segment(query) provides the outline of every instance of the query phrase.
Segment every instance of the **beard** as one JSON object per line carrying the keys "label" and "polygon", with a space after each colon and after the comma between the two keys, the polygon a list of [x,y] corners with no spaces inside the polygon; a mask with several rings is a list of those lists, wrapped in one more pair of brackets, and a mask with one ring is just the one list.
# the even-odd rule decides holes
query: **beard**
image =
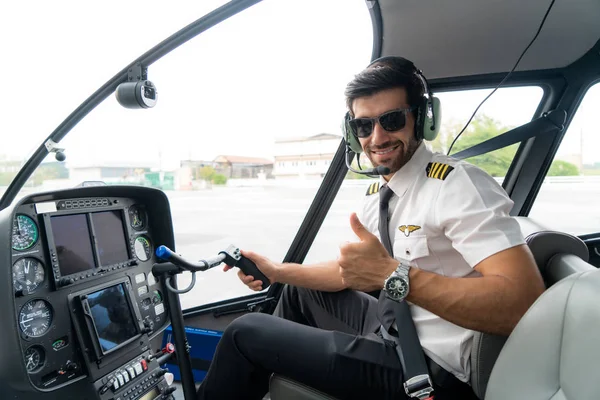
{"label": "beard", "polygon": [[[386,167],[390,169],[389,176],[400,170],[413,156],[421,142],[413,139],[410,139],[407,144],[399,140],[387,142],[381,145],[373,146],[369,146],[365,152],[366,155],[371,162],[373,167],[382,166]],[[375,161],[375,157],[373,155],[373,151],[382,151],[388,149],[397,148],[393,150],[394,154],[388,159],[380,159],[379,162]]]}

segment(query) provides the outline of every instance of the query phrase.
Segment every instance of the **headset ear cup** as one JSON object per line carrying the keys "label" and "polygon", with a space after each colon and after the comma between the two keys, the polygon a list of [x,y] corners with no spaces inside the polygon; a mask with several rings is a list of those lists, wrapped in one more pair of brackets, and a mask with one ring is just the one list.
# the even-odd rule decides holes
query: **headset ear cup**
{"label": "headset ear cup", "polygon": [[345,116],[342,124],[342,128],[344,139],[349,147],[354,153],[359,154],[362,152],[362,147],[354,131],[349,123],[351,117],[349,111]]}
{"label": "headset ear cup", "polygon": [[427,111],[427,99],[424,97],[422,97],[419,103],[415,117],[415,136],[417,140],[423,140],[423,131],[425,120],[427,114],[426,109]]}
{"label": "headset ear cup", "polygon": [[425,112],[423,127],[423,139],[429,141],[435,140],[440,130],[441,126],[441,103],[438,97],[432,96],[431,101],[431,107],[433,111],[433,117],[426,114]]}

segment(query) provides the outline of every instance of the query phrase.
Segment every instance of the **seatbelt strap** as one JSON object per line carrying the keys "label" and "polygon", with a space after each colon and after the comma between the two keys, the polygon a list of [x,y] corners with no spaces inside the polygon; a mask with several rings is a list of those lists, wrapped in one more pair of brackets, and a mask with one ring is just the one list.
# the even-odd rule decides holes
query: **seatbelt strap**
{"label": "seatbelt strap", "polygon": [[[422,399],[433,399],[433,387],[421,345],[407,303],[404,301],[396,305],[394,310],[397,316],[396,319],[397,326],[401,327],[401,334],[395,335],[391,335],[382,325],[381,330],[381,334],[384,339],[396,342],[395,348],[402,366],[404,381],[404,389],[407,395],[412,398]],[[406,309],[407,313],[401,310]]]}
{"label": "seatbelt strap", "polygon": [[480,155],[503,148],[516,143],[521,142],[533,137],[544,135],[556,135],[563,130],[567,115],[566,111],[562,110],[555,110],[546,113],[541,117],[486,141],[459,152],[452,154],[451,157],[459,159],[464,159]]}
{"label": "seatbelt strap", "polygon": [[[406,301],[398,302],[388,299],[382,290],[379,300],[379,309],[384,309],[385,313],[378,313],[378,317],[382,318],[381,334],[384,339],[396,342],[396,349],[403,372],[404,389],[408,397],[421,400],[432,399],[433,388],[424,354],[409,307]],[[389,201],[393,195],[393,191],[385,184],[380,190],[379,219],[379,228],[381,240],[388,253],[393,257],[393,251],[389,234]],[[391,335],[386,327],[391,328],[394,321],[401,334]],[[389,318],[389,307],[393,310],[393,319]]]}

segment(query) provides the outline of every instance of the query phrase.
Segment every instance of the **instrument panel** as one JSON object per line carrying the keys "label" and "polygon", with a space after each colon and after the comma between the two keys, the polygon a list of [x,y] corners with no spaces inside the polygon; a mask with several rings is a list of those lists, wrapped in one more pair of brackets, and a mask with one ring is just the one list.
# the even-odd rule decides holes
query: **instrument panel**
{"label": "instrument panel", "polygon": [[[152,354],[150,340],[164,330],[170,321],[163,286],[150,271],[156,260],[154,247],[165,243],[174,244],[168,202],[163,193],[154,189],[126,187],[88,187],[26,198],[13,209],[10,233],[10,266],[15,320],[11,322],[19,345],[19,354],[30,385],[43,392],[61,392],[73,385],[97,391],[102,378],[143,353]],[[93,398],[101,399],[111,394],[113,390],[105,395],[96,393]]]}

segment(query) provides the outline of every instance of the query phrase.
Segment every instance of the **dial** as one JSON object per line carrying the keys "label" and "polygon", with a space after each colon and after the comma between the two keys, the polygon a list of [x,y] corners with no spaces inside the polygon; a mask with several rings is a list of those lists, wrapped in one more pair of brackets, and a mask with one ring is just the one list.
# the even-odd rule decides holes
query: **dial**
{"label": "dial", "polygon": [[22,331],[25,335],[32,337],[39,337],[48,332],[53,318],[51,307],[45,300],[32,300],[25,304],[21,309],[19,316],[19,324]]}
{"label": "dial", "polygon": [[393,276],[388,279],[386,283],[385,288],[388,294],[393,299],[397,301],[404,299],[408,293],[409,288],[407,280],[404,278],[396,276]]}
{"label": "dial", "polygon": [[45,353],[42,347],[38,346],[31,346],[25,353],[25,358],[24,356],[26,367],[28,372],[31,373],[37,370],[44,365],[45,359]]}
{"label": "dial", "polygon": [[26,295],[34,292],[44,280],[45,274],[42,263],[36,259],[32,258],[22,258],[13,265],[13,282],[15,291],[23,291]]}
{"label": "dial", "polygon": [[38,227],[31,217],[22,214],[17,216],[13,222],[12,237],[12,249],[19,251],[27,250],[33,246],[37,242],[39,235]]}
{"label": "dial", "polygon": [[146,261],[150,259],[152,255],[152,246],[150,241],[147,237],[143,236],[138,236],[135,240],[134,248],[136,256],[140,261]]}
{"label": "dial", "polygon": [[129,218],[131,226],[136,230],[143,230],[146,226],[146,215],[144,211],[139,205],[134,205],[129,208]]}

